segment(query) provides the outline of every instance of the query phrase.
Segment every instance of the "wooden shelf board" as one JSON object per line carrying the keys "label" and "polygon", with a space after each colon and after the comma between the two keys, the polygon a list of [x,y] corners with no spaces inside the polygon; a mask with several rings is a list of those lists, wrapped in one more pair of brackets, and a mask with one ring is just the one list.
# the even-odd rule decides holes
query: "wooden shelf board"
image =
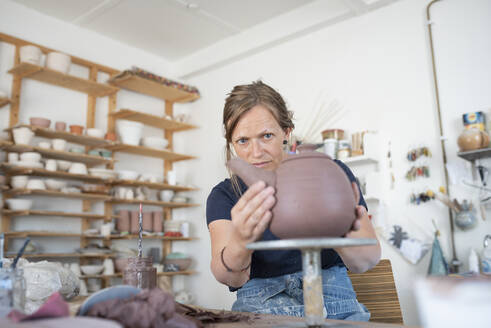
{"label": "wooden shelf board", "polygon": [[71,152],[60,151],[27,145],[15,144],[11,142],[7,141],[0,141],[0,148],[10,152],[39,152],[43,157],[61,160],[76,162],[80,162],[86,164],[88,167],[109,164],[115,162],[111,159],[103,158],[104,157],[90,155]]}
{"label": "wooden shelf board", "polygon": [[6,173],[12,175],[24,175],[41,176],[57,178],[78,180],[90,182],[95,183],[106,183],[106,180],[99,177],[88,175],[78,174],[74,174],[62,171],[50,171],[45,169],[33,168],[14,166],[10,164],[6,163],[0,163],[0,169]]}
{"label": "wooden shelf board", "polygon": [[167,202],[148,200],[138,200],[134,199],[130,200],[126,199],[122,199],[112,198],[109,202],[109,203],[118,204],[139,204],[161,206],[171,208],[178,208],[195,207],[200,205],[198,204],[185,203]]}
{"label": "wooden shelf board", "polygon": [[199,189],[190,187],[175,185],[171,185],[163,183],[159,183],[145,182],[134,180],[115,180],[110,182],[112,183],[110,184],[117,186],[147,187],[151,189],[155,189],[164,190],[164,189],[173,190],[177,192],[184,191],[195,191]]}
{"label": "wooden shelf board", "polygon": [[8,71],[9,73],[20,76],[23,78],[28,78],[50,84],[85,93],[93,96],[100,97],[108,96],[117,92],[119,89],[111,85],[94,82],[89,80],[69,75],[43,67],[23,62]]}
{"label": "wooden shelf board", "polygon": [[11,103],[11,100],[9,98],[1,97],[0,98],[0,108],[1,108]]}
{"label": "wooden shelf board", "polygon": [[109,83],[118,87],[159,98],[167,101],[181,103],[192,101],[201,97],[197,94],[188,92],[172,87],[167,86],[135,75],[128,75],[123,77],[110,79]]}
{"label": "wooden shelf board", "polygon": [[[170,237],[155,235],[143,235],[142,238],[145,239],[157,239],[171,241],[190,241],[195,240],[198,238],[188,237],[187,238],[181,237]],[[138,235],[119,235],[121,236],[116,235],[112,235],[111,234],[110,239],[138,239]]]}
{"label": "wooden shelf board", "polygon": [[[122,277],[122,273],[114,273],[116,274],[108,275],[101,275],[103,274],[97,275],[83,275],[79,276],[79,278],[84,279],[97,278],[101,279],[108,278],[115,278]],[[191,275],[196,273],[196,271],[186,270],[188,271],[168,272],[157,272],[158,277],[159,276],[166,276],[185,275]]]}
{"label": "wooden shelf board", "polygon": [[11,238],[16,238],[37,237],[78,237],[76,238],[83,236],[79,233],[64,233],[60,232],[38,231],[15,231],[13,232],[5,232],[5,236]]}
{"label": "wooden shelf board", "polygon": [[62,217],[83,218],[97,220],[105,219],[104,215],[93,214],[87,213],[72,213],[52,211],[34,210],[16,211],[4,209],[0,212],[5,216],[51,216]]}
{"label": "wooden shelf board", "polygon": [[105,148],[117,152],[121,152],[138,155],[159,158],[166,160],[175,161],[187,160],[194,159],[194,156],[180,154],[167,150],[156,149],[142,146],[138,146],[122,144],[115,144],[117,145],[107,147]]}
{"label": "wooden shelf board", "polygon": [[468,161],[474,161],[478,159],[491,157],[491,148],[482,148],[484,149],[480,149],[462,152],[458,152],[457,155],[462,158]]}
{"label": "wooden shelf board", "polygon": [[345,164],[363,164],[374,163],[378,163],[378,161],[376,159],[369,157],[365,155],[361,155],[359,156],[350,157],[340,160]]}
{"label": "wooden shelf board", "polygon": [[102,201],[111,199],[111,197],[107,195],[92,194],[80,193],[65,193],[60,191],[56,191],[39,189],[11,189],[3,192],[3,193],[12,196],[32,195],[41,196],[59,197],[66,198],[73,198],[89,200],[100,200]]}
{"label": "wooden shelf board", "polygon": [[80,135],[72,133],[65,131],[57,131],[52,129],[39,127],[30,125],[18,125],[13,128],[5,129],[8,131],[18,127],[26,127],[30,129],[34,132],[36,136],[51,139],[63,139],[68,142],[87,146],[94,147],[100,147],[102,148],[115,143],[108,140],[85,135]]}
{"label": "wooden shelf board", "polygon": [[[31,254],[23,254],[23,256],[21,257],[28,258],[104,258],[113,257],[116,255],[107,253],[109,254],[90,253],[92,254],[87,253],[83,254],[84,253],[33,253]],[[15,257],[15,254],[9,254],[11,255],[7,255],[7,257]]]}
{"label": "wooden shelf board", "polygon": [[170,120],[163,117],[136,111],[128,109],[121,109],[118,111],[110,114],[116,119],[121,119],[139,122],[147,125],[173,132],[181,131],[198,128],[196,126],[179,122],[174,120]]}

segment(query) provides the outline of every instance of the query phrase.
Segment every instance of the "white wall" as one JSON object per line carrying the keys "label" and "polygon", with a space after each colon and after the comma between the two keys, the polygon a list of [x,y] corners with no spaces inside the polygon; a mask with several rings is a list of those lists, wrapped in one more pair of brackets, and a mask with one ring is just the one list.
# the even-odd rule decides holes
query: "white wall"
{"label": "white wall", "polygon": [[[323,93],[339,100],[347,110],[347,115],[335,126],[351,132],[368,129],[381,131],[385,136],[385,142],[379,146],[386,150],[389,139],[392,147],[393,165],[396,182],[394,190],[386,189],[387,223],[403,223],[414,236],[431,242],[434,229],[431,220],[435,220],[442,234],[440,238],[446,257],[450,259],[449,223],[446,208],[436,201],[418,206],[409,205],[409,194],[429,188],[436,190],[444,183],[443,163],[440,146],[425,21],[426,0],[406,0],[357,18],[349,20],[256,54],[222,68],[193,78],[190,82],[198,86],[203,95],[194,116],[206,132],[203,147],[198,148],[199,164],[205,171],[194,171],[192,180],[204,187],[199,196],[204,202],[210,189],[227,175],[224,164],[221,118],[225,96],[234,85],[247,83],[260,78],[274,87],[286,98],[298,121],[305,120],[313,113],[316,98]],[[490,45],[489,41],[490,19],[489,0],[474,1],[472,6],[467,1],[449,0],[434,5],[435,39],[438,65],[442,81],[442,114],[449,140],[448,154],[450,160],[455,160],[455,139],[461,128],[459,121],[462,113],[479,109],[487,111],[490,105],[489,92],[482,91],[490,88]],[[383,242],[383,256],[391,259],[406,324],[415,325],[419,323],[412,290],[414,280],[425,275],[428,268],[429,254],[417,265],[408,264],[391,246]],[[200,304],[212,307],[229,307],[235,297],[211,278],[203,269],[201,275],[211,279],[204,285],[202,279],[192,280],[192,285],[201,290]],[[431,169],[431,178],[410,183],[403,178],[411,165],[406,159],[407,150],[422,145],[428,145],[434,156],[425,162]],[[457,232],[458,258],[466,261],[470,246],[479,249],[484,235],[491,231],[490,219],[469,232]],[[385,161],[379,165],[385,175],[385,186],[389,185],[387,165]],[[209,261],[208,245],[204,244],[202,256]],[[207,230],[203,225],[200,234],[208,243]],[[195,136],[189,136],[189,141],[204,135],[197,132]],[[369,204],[372,212],[376,211],[376,204]]]}

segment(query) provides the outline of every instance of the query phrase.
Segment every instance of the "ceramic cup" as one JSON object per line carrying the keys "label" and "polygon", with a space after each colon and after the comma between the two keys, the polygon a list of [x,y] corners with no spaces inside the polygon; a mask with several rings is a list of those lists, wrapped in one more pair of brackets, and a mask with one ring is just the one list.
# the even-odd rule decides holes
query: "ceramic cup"
{"label": "ceramic cup", "polygon": [[45,165],[45,169],[49,171],[56,171],[57,169],[57,164],[56,160],[52,159],[47,159]]}
{"label": "ceramic cup", "polygon": [[103,263],[104,269],[103,274],[106,275],[111,275],[115,273],[114,267],[114,263],[112,259],[108,258],[106,258]]}
{"label": "ceramic cup", "polygon": [[14,141],[16,144],[20,144],[29,145],[34,135],[34,134],[29,128],[25,127],[21,127],[19,128],[13,129],[13,135]]}
{"label": "ceramic cup", "polygon": [[42,55],[41,49],[35,46],[31,45],[28,45],[20,47],[20,60],[21,62],[25,62],[36,65],[40,65],[41,57],[41,53]]}
{"label": "ceramic cup", "polygon": [[66,149],[67,141],[63,139],[53,139],[52,141],[53,149],[59,151],[65,151]]}
{"label": "ceramic cup", "polygon": [[57,121],[55,124],[55,130],[58,131],[66,131],[66,123],[62,121]]}
{"label": "ceramic cup", "polygon": [[19,161],[19,154],[17,153],[9,153],[8,156],[8,162],[11,163],[15,163]]}
{"label": "ceramic cup", "polygon": [[107,237],[111,235],[112,225],[113,224],[107,223],[106,224],[102,224],[100,229],[101,235]]}

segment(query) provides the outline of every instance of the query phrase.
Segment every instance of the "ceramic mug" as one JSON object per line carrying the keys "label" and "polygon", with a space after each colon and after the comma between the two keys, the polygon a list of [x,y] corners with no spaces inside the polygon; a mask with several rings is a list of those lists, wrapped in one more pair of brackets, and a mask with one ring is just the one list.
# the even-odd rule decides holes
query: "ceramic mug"
{"label": "ceramic mug", "polygon": [[113,260],[109,258],[106,258],[103,263],[104,269],[103,274],[106,275],[111,275],[115,273],[114,264]]}
{"label": "ceramic mug", "polygon": [[59,151],[65,151],[67,143],[67,141],[63,139],[53,139],[52,142],[53,149]]}
{"label": "ceramic mug", "polygon": [[57,169],[57,164],[56,160],[52,159],[47,159],[45,165],[45,169],[49,171],[56,171]]}

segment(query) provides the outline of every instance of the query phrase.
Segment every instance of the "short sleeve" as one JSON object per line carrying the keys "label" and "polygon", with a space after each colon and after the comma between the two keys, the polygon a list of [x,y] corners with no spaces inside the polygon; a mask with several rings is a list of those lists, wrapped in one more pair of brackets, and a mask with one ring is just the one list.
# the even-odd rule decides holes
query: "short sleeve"
{"label": "short sleeve", "polygon": [[206,213],[207,225],[216,220],[224,219],[231,220],[231,210],[235,204],[236,200],[230,192],[227,187],[227,179],[213,188],[209,195],[207,199]]}
{"label": "short sleeve", "polygon": [[335,160],[336,163],[344,170],[348,177],[351,183],[352,182],[356,182],[358,189],[360,197],[358,205],[364,206],[367,210],[368,212],[368,208],[365,200],[362,193],[358,182],[356,178],[348,166],[342,162],[338,160]]}

